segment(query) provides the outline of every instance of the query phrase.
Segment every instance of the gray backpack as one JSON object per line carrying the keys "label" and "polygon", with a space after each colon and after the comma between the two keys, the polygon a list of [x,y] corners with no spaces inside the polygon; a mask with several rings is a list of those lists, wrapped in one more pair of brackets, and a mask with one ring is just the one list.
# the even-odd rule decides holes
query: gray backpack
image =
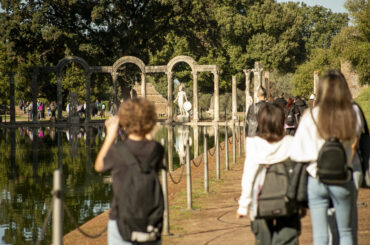
{"label": "gray backpack", "polygon": [[302,206],[306,206],[307,198],[306,184],[307,182],[307,174],[305,170],[305,164],[288,161],[269,165],[260,165],[258,171],[262,171],[266,167],[266,173],[264,182],[258,196],[257,218],[261,218],[265,219],[290,216],[298,212],[299,208]]}

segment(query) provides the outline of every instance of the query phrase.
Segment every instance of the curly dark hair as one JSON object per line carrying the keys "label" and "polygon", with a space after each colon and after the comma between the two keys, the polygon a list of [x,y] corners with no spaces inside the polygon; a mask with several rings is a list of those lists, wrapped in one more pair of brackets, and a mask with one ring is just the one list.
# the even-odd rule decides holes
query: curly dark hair
{"label": "curly dark hair", "polygon": [[120,124],[128,135],[132,134],[136,134],[141,136],[145,136],[147,134],[151,132],[156,123],[157,118],[155,108],[153,103],[145,99],[141,98],[137,98],[129,100],[122,103],[120,107],[119,114],[119,120]]}

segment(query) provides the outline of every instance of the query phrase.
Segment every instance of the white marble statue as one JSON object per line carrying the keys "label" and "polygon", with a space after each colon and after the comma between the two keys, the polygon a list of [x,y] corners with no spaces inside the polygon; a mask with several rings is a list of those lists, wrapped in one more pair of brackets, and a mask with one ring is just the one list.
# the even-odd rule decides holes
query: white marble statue
{"label": "white marble statue", "polygon": [[185,110],[184,106],[185,102],[187,102],[188,101],[186,96],[186,92],[184,90],[184,85],[180,84],[179,88],[179,92],[178,92],[176,97],[175,100],[177,103],[179,107],[181,117],[182,116],[188,116],[188,112]]}

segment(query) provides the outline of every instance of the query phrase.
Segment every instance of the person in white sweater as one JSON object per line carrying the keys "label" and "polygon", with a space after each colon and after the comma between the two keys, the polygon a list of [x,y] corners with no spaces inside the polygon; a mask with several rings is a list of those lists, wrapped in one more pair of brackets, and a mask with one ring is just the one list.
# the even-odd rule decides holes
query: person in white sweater
{"label": "person in white sweater", "polygon": [[289,135],[285,136],[284,123],[285,119],[284,110],[281,106],[268,103],[260,108],[258,115],[258,136],[251,137],[247,137],[246,156],[242,181],[242,192],[239,201],[239,207],[236,215],[238,219],[246,216],[249,208],[250,212],[251,227],[255,237],[256,244],[262,244],[266,245],[273,244],[298,244],[298,239],[300,232],[300,218],[298,213],[291,216],[272,219],[256,219],[257,209],[257,201],[258,189],[254,183],[258,182],[263,183],[265,177],[258,169],[260,164],[266,165],[278,163],[285,161],[289,158],[293,137]]}
{"label": "person in white sweater", "polygon": [[[347,161],[349,165],[353,167],[355,172],[359,173],[359,161],[353,161],[358,138],[361,132],[361,120],[354,107],[352,97],[345,79],[343,75],[337,71],[330,71],[320,80],[316,105],[311,111],[307,110],[303,116],[294,138],[291,150],[291,159],[298,162],[309,162],[307,169],[309,175],[308,180],[308,202],[310,210],[313,232],[314,245],[329,244],[328,223],[327,212],[331,201],[334,205],[340,240],[340,244],[345,244],[347,245],[356,244],[357,236],[355,230],[357,225],[356,212],[356,204],[357,192],[353,179],[342,185],[330,185],[320,182],[317,177],[317,161],[319,152],[327,139],[335,137],[341,140],[347,155]],[[317,123],[317,127],[312,119]]]}

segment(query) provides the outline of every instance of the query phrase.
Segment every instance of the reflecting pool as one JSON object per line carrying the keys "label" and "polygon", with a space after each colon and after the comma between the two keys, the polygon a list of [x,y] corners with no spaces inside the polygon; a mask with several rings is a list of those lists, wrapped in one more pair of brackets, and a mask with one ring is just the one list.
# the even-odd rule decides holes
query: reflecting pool
{"label": "reflecting pool", "polygon": [[[62,169],[63,175],[64,200],[78,223],[80,225],[109,209],[112,196],[112,190],[109,173],[96,173],[93,166],[97,154],[105,136],[105,132],[103,124],[92,127],[82,127],[60,128],[47,127],[39,128],[0,128],[0,244],[35,244],[40,234],[44,220],[50,207],[53,178],[53,171],[58,168]],[[184,163],[186,137],[190,136],[191,152],[191,160],[195,154],[201,154],[203,150],[203,127],[189,127],[181,126],[171,127],[157,126],[154,132],[154,138],[158,141],[165,138],[166,152],[168,157],[168,145],[172,146],[173,158],[173,169],[177,168],[180,163]],[[71,221],[65,214],[63,230],[64,234],[76,228]],[[207,141],[208,149],[214,146],[214,128],[209,126]],[[50,244],[52,233],[50,221],[42,244]],[[220,128],[220,142],[224,140],[223,128]]]}

